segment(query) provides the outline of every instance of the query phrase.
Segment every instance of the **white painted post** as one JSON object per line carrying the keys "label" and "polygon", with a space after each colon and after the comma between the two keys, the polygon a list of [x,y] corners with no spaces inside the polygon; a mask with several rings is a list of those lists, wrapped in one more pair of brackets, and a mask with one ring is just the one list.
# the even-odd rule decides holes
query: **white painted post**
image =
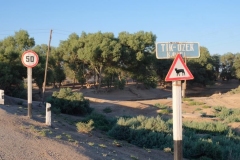
{"label": "white painted post", "polygon": [[27,67],[27,74],[28,88],[28,117],[31,118],[32,118],[32,68],[31,67]]}
{"label": "white painted post", "polygon": [[46,125],[51,126],[51,104],[50,103],[46,103]]}
{"label": "white painted post", "polygon": [[0,104],[3,104],[4,106],[4,90],[0,90]]}
{"label": "white painted post", "polygon": [[182,105],[181,100],[182,102],[181,91],[181,81],[173,81],[172,84],[172,99],[173,117],[173,131],[174,149],[174,160],[182,160]]}
{"label": "white painted post", "polygon": [[24,66],[27,67],[27,74],[28,90],[28,117],[31,118],[32,118],[32,68],[36,66],[38,63],[39,59],[38,55],[34,52],[30,50],[26,51],[22,54],[21,60]]}

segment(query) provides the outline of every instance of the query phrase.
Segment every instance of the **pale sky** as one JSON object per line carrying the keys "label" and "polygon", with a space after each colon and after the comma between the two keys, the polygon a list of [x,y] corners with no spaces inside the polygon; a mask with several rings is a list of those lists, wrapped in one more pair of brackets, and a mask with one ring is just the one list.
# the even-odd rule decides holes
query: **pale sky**
{"label": "pale sky", "polygon": [[61,40],[67,40],[68,36],[74,32],[80,35],[83,31],[89,33],[95,33],[99,31],[104,32],[113,32],[116,38],[120,32],[125,31],[131,33],[142,31],[151,32],[157,36],[157,42],[199,42],[200,45],[207,47],[211,54],[223,54],[229,52],[235,53],[240,52],[240,0],[173,0],[169,1],[163,0],[67,0],[1,0],[0,11],[0,41],[9,36],[13,36],[15,32],[21,29],[27,30],[31,37],[34,37],[36,44],[48,44],[50,31],[52,29],[53,31],[51,45],[57,47]]}

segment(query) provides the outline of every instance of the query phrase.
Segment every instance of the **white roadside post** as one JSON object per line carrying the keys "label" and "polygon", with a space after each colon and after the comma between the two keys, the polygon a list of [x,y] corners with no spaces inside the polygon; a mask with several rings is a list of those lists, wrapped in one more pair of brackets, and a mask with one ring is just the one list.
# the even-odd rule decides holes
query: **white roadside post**
{"label": "white roadside post", "polygon": [[0,104],[3,104],[4,106],[4,90],[0,90]]}
{"label": "white roadside post", "polygon": [[183,156],[182,155],[182,104],[181,87],[181,81],[173,81],[172,84],[172,99],[173,117],[173,131],[174,149],[174,160],[181,160]]}
{"label": "white roadside post", "polygon": [[32,116],[32,68],[31,67],[27,67],[27,75],[28,89],[28,93],[27,91],[28,95],[28,117],[31,118]]}
{"label": "white roadside post", "polygon": [[46,125],[51,126],[51,104],[50,103],[46,103]]}
{"label": "white roadside post", "polygon": [[181,80],[187,80],[195,78],[193,76],[184,62],[181,55],[179,54],[177,54],[173,62],[167,75],[165,79],[165,81],[172,81],[172,99],[173,119],[173,130],[174,150],[174,160],[182,160],[183,155],[182,142],[182,104],[181,85]]}
{"label": "white roadside post", "polygon": [[27,67],[27,74],[28,90],[28,117],[31,118],[32,118],[32,68],[36,66],[38,63],[39,59],[38,55],[33,51],[29,50],[23,53],[21,58],[23,65]]}

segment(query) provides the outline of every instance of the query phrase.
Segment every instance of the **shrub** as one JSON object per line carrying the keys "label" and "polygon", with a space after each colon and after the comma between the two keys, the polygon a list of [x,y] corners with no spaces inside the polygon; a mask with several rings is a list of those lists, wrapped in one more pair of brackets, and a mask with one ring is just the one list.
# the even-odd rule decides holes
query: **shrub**
{"label": "shrub", "polygon": [[229,109],[225,107],[221,106],[218,106],[214,107],[215,112],[215,116],[221,119],[221,120],[225,120],[223,121],[229,123],[232,122],[240,122],[240,116],[239,118],[240,113],[240,109]]}
{"label": "shrub", "polygon": [[[240,139],[240,136],[236,135],[225,123],[219,122],[184,122],[183,129],[183,157],[189,159],[215,160],[236,159],[240,159],[240,152],[239,154],[240,147],[239,143]],[[140,147],[153,148],[158,148],[169,152],[173,150],[172,130],[170,129],[172,124],[172,118],[166,122],[159,117],[152,117],[138,116],[136,117],[120,117],[117,122],[111,130],[109,130],[108,135],[118,140],[125,140]]]}
{"label": "shrub", "polygon": [[116,120],[115,119],[105,118],[107,117],[101,114],[96,113],[92,113],[86,117],[83,121],[84,122],[88,122],[86,121],[93,120],[94,122],[94,126],[95,128],[100,130],[103,131],[109,131],[113,126],[116,122]]}
{"label": "shrub", "polygon": [[18,101],[17,104],[19,105],[23,105],[23,101]]}
{"label": "shrub", "polygon": [[199,111],[203,109],[200,108],[196,108],[195,111]]}
{"label": "shrub", "polygon": [[92,108],[90,108],[89,100],[84,98],[82,93],[76,92],[71,92],[73,91],[69,88],[63,88],[58,92],[53,92],[52,97],[51,96],[48,100],[49,103],[51,103],[53,110],[58,111],[59,109],[61,113],[72,114],[76,115],[79,114],[85,114],[90,113],[92,112]]}
{"label": "shrub", "polygon": [[233,89],[230,91],[228,92],[231,94],[235,94],[240,93],[240,86],[238,86],[238,88]]}
{"label": "shrub", "polygon": [[61,109],[57,107],[51,107],[51,111],[56,114],[57,114],[57,115],[61,113]]}
{"label": "shrub", "polygon": [[27,90],[25,86],[24,87],[24,82],[22,81],[20,82],[19,80],[19,85],[15,86],[14,84],[14,86],[10,86],[9,91],[8,88],[5,92],[5,94],[10,96],[23,99],[27,99]]}
{"label": "shrub", "polygon": [[154,105],[154,106],[160,109],[165,109],[169,107],[163,104],[157,103]]}
{"label": "shrub", "polygon": [[172,113],[172,109],[168,106],[164,105],[165,104],[156,103],[154,106],[162,110],[159,111],[160,116],[162,114],[168,114]]}
{"label": "shrub", "polygon": [[[234,136],[228,137],[229,133],[226,135],[221,135],[217,133],[213,133],[215,134],[214,136],[210,134],[206,135],[196,134],[195,131],[187,131],[187,133],[185,129],[183,136],[183,156],[184,158],[193,159],[208,159],[217,160],[234,159],[238,159],[240,158],[240,154],[239,152],[240,148],[239,143],[239,136]],[[230,129],[229,132],[231,132]]]}
{"label": "shrub", "polygon": [[143,83],[145,87],[149,89],[150,88],[156,88],[157,87],[158,79],[156,76],[149,76],[145,78],[144,77]]}
{"label": "shrub", "polygon": [[103,109],[103,112],[106,113],[111,113],[112,111],[113,110],[109,107],[107,107]]}
{"label": "shrub", "polygon": [[80,122],[79,121],[76,125],[77,127],[77,131],[81,133],[87,133],[91,132],[94,128],[93,126],[94,122],[93,120],[89,120],[88,123]]}
{"label": "shrub", "polygon": [[187,98],[183,98],[183,101],[193,101],[193,99]]}
{"label": "shrub", "polygon": [[82,85],[84,85],[86,82],[86,78],[85,78],[81,76],[82,77],[78,77],[78,82]]}
{"label": "shrub", "polygon": [[203,108],[211,108],[211,106],[205,105],[203,106],[201,107]]}
{"label": "shrub", "polygon": [[232,110],[225,108],[227,107],[218,106],[213,108],[215,109],[215,116],[221,118],[219,119],[223,120],[231,115],[233,112]]}
{"label": "shrub", "polygon": [[168,114],[172,113],[172,109],[170,108],[165,108],[167,109],[162,109],[159,113],[160,115],[164,114]]}
{"label": "shrub", "polygon": [[130,128],[127,126],[116,125],[108,132],[108,136],[109,135],[114,138],[118,140],[124,140],[128,141],[129,139],[130,132]]}
{"label": "shrub", "polygon": [[171,148],[167,147],[168,148],[164,148],[164,152],[170,153],[171,152]]}
{"label": "shrub", "polygon": [[205,103],[202,102],[190,101],[189,100],[189,105],[203,105]]}
{"label": "shrub", "polygon": [[167,147],[172,146],[172,139],[171,130],[169,129],[169,125],[158,116],[156,117],[150,117],[150,118],[143,116],[136,116],[138,117],[128,118],[124,118],[122,117],[118,119],[117,123],[108,133],[110,136],[115,138],[116,139],[121,140],[125,140],[140,147],[154,148],[158,148],[162,149]]}
{"label": "shrub", "polygon": [[125,87],[126,83],[125,79],[120,79],[122,80],[118,80],[114,82],[114,87],[118,89],[123,90]]}
{"label": "shrub", "polygon": [[220,146],[216,143],[214,142],[210,139],[202,139],[200,138],[194,141],[193,140],[184,142],[185,140],[185,138],[183,142],[185,143],[183,145],[185,149],[183,153],[184,157],[190,159],[198,159],[209,160],[207,159],[216,160],[221,160],[222,158],[222,152]]}
{"label": "shrub", "polygon": [[184,128],[186,129],[195,130],[196,133],[204,134],[209,133],[217,133],[222,134],[227,133],[229,129],[228,125],[225,124],[221,122],[197,122],[191,121],[187,121],[183,123]]}

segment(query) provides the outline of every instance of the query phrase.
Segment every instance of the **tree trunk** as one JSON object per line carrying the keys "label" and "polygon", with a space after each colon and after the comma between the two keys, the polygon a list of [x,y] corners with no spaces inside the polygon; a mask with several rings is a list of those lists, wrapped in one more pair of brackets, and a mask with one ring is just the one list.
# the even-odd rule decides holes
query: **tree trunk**
{"label": "tree trunk", "polygon": [[54,79],[53,81],[53,88],[55,88],[55,85],[56,81]]}
{"label": "tree trunk", "polygon": [[41,99],[43,95],[42,96],[43,91],[43,87],[41,87],[43,86],[39,87],[39,95]]}
{"label": "tree trunk", "polygon": [[59,82],[59,90],[61,86],[61,82]]}
{"label": "tree trunk", "polygon": [[99,72],[95,66],[95,70],[98,74],[98,84],[97,93],[100,89],[101,85],[101,81],[102,75],[101,77],[102,70],[102,66],[99,67]]}
{"label": "tree trunk", "polygon": [[99,91],[101,86],[101,76],[99,76],[99,80],[98,87],[97,91]]}
{"label": "tree trunk", "polygon": [[121,75],[119,73],[118,78],[120,82],[121,80]]}
{"label": "tree trunk", "polygon": [[73,83],[73,89],[75,86],[75,78],[74,76]]}
{"label": "tree trunk", "polygon": [[96,84],[96,71],[94,69],[94,87]]}

